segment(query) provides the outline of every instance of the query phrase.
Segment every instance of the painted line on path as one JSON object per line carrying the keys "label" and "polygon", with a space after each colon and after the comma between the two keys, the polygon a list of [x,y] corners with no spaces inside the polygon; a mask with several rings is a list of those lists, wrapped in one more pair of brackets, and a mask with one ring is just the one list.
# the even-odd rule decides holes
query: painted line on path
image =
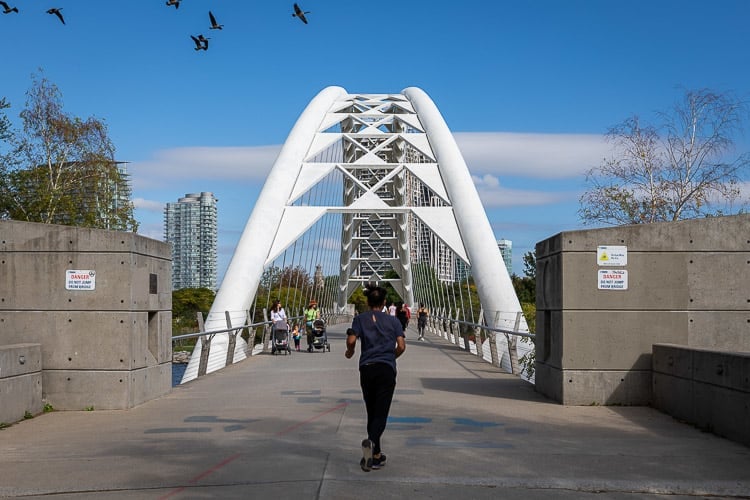
{"label": "painted line on path", "polygon": [[[159,500],[165,500],[174,496],[186,490],[191,485],[195,484],[204,478],[217,471],[234,461],[243,454],[237,453],[227,458],[196,476],[188,481],[187,485],[179,487],[160,497]],[[309,418],[288,427],[274,434],[274,436],[283,436],[302,426],[337,410],[347,407],[349,402],[344,402]]]}

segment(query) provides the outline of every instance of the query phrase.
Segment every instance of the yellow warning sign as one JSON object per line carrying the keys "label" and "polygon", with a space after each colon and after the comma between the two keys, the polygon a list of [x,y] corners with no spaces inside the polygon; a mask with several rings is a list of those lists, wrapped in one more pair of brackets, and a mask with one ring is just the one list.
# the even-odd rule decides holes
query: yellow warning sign
{"label": "yellow warning sign", "polygon": [[597,261],[599,265],[616,266],[623,266],[627,265],[627,246],[597,246]]}

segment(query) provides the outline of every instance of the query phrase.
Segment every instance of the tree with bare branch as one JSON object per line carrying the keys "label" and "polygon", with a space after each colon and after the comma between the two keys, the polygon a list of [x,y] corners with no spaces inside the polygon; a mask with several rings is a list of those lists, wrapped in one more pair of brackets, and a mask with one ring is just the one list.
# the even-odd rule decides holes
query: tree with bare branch
{"label": "tree with bare branch", "polygon": [[683,99],[669,111],[658,114],[659,126],[643,124],[636,115],[609,130],[607,137],[614,147],[613,156],[604,160],[601,165],[586,172],[587,189],[581,197],[579,215],[585,223],[630,224],[670,221],[716,215],[727,215],[744,209],[747,201],[741,199],[740,183],[748,172],[750,157],[747,153],[736,155],[734,139],[747,115],[747,104],[729,94],[702,89],[695,91],[686,91]]}

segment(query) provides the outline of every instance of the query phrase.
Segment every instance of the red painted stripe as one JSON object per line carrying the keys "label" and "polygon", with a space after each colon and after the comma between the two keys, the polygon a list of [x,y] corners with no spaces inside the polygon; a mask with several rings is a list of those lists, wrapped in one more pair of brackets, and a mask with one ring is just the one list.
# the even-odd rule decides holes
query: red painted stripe
{"label": "red painted stripe", "polygon": [[195,484],[196,483],[205,477],[227,465],[241,456],[242,454],[238,453],[231,456],[226,459],[213,467],[205,471],[201,474],[192,479],[187,483],[191,484]]}
{"label": "red painted stripe", "polygon": [[[349,402],[344,402],[312,417],[306,420],[288,427],[276,433],[275,436],[281,436],[290,432],[302,426],[330,413],[347,406]],[[188,481],[188,484],[195,484],[201,480],[232,462],[242,455],[239,453],[231,456],[198,475]],[[174,496],[184,491],[188,486],[181,486],[158,498],[158,500],[165,500]]]}
{"label": "red painted stripe", "polygon": [[281,436],[290,432],[298,428],[319,418],[337,410],[345,407],[350,403],[344,402],[340,404],[323,412],[308,419],[288,427],[276,433],[275,436]]}

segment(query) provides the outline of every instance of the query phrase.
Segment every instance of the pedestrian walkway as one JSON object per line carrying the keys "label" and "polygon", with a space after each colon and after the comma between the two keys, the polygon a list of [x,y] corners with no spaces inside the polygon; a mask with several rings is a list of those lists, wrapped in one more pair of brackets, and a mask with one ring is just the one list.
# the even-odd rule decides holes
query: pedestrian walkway
{"label": "pedestrian walkway", "polygon": [[0,497],[60,499],[187,499],[204,498],[315,499],[413,499],[656,498],[669,493],[670,498],[721,497],[750,497],[750,448],[702,432],[648,407],[564,407],[535,394],[532,386],[428,333],[427,342],[416,342],[416,332],[408,331],[407,352],[400,358],[397,391],[382,446],[389,459],[384,469],[364,473],[359,466],[361,440],[365,437],[365,419],[355,360],[344,359],[345,324],[328,328],[333,351],[282,355],[262,354],[174,389],[170,394],[127,411],[51,412],[0,431]]}

